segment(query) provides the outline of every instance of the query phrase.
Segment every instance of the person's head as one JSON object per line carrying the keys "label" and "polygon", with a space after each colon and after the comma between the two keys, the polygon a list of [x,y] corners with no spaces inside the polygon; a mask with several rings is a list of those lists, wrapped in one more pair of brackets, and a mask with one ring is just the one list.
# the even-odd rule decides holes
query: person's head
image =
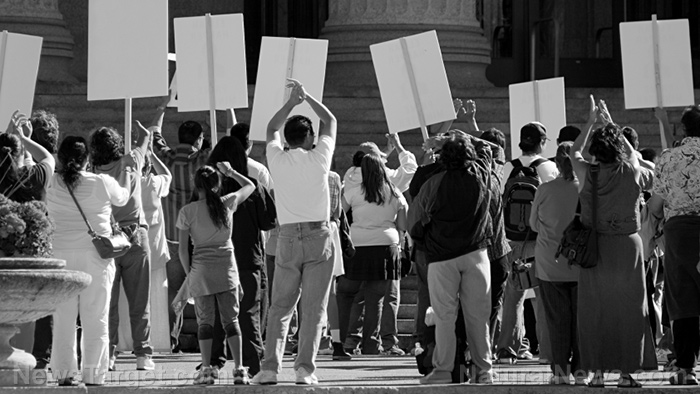
{"label": "person's head", "polygon": [[58,152],[58,160],[61,165],[60,175],[62,180],[69,189],[73,189],[78,185],[81,178],[80,172],[86,168],[89,154],[86,139],[80,136],[66,136],[60,145]]}
{"label": "person's head", "polygon": [[503,149],[505,149],[506,139],[504,133],[498,129],[494,128],[491,128],[481,133],[480,138],[487,141],[495,144],[499,146]]}
{"label": "person's head", "polygon": [[639,151],[642,156],[642,159],[651,162],[655,162],[655,160],[657,156],[657,151],[652,148],[644,148],[640,150]]}
{"label": "person's head", "polygon": [[20,139],[16,134],[0,133],[0,193],[4,194],[15,184],[18,177],[19,168],[23,158],[22,149],[22,144]]}
{"label": "person's head", "polygon": [[566,141],[559,144],[557,149],[555,158],[555,162],[562,178],[568,181],[572,181],[575,179],[575,175],[573,169],[571,160],[569,154],[574,142]]}
{"label": "person's head", "polygon": [[573,142],[577,139],[581,132],[580,128],[570,125],[568,125],[561,128],[557,140],[557,144],[567,141]]}
{"label": "person's head", "polygon": [[240,141],[236,138],[232,136],[226,136],[221,138],[211,152],[208,161],[208,165],[215,167],[217,162],[228,162],[234,170],[245,176],[248,176],[247,158],[246,153]]}
{"label": "person's head", "polygon": [[362,150],[357,150],[353,156],[352,161],[352,165],[355,167],[361,167],[362,160],[366,154],[366,152]]}
{"label": "person's head", "polygon": [[547,136],[545,126],[538,122],[532,122],[525,125],[521,128],[519,148],[520,148],[523,154],[538,154],[542,152],[547,140]]}
{"label": "person's head", "polygon": [[203,130],[201,124],[195,121],[189,121],[185,122],[181,124],[178,130],[178,139],[179,143],[184,144],[188,144],[193,146],[198,149],[202,147],[203,137]]}
{"label": "person's head", "polygon": [[114,128],[108,127],[101,127],[91,133],[89,145],[89,151],[93,167],[109,164],[118,160],[122,157],[124,150],[124,145],[122,137]]}
{"label": "person's head", "polygon": [[52,154],[57,153],[57,146],[59,134],[59,125],[55,115],[44,110],[36,110],[30,119],[32,126],[33,132],[31,136],[32,140],[43,147]]}
{"label": "person's head", "polygon": [[246,123],[239,122],[232,126],[230,130],[230,136],[238,139],[243,147],[247,154],[251,151],[252,145],[249,139],[250,126]]}
{"label": "person's head", "polygon": [[312,123],[310,119],[302,115],[294,115],[286,120],[284,128],[284,136],[287,143],[289,144],[290,148],[295,148],[300,147],[309,150],[313,148],[314,136],[315,136]]}
{"label": "person's head", "polygon": [[637,150],[639,146],[638,135],[638,134],[634,128],[627,126],[626,126],[621,129],[621,131],[625,139],[627,139],[635,150]]}
{"label": "person's head", "polygon": [[681,117],[681,122],[685,130],[686,136],[691,137],[700,137],[700,105],[694,105],[686,108],[684,110]]}
{"label": "person's head", "polygon": [[391,183],[386,173],[386,169],[382,159],[378,156],[373,154],[366,154],[362,159],[361,167],[362,177],[362,189],[365,195],[365,200],[370,203],[375,203],[379,205],[383,205],[387,201],[389,196],[384,196],[384,191],[388,188],[392,196],[398,198],[397,193]]}
{"label": "person's head", "polygon": [[474,160],[476,156],[475,150],[471,142],[464,137],[459,135],[452,135],[442,146],[439,161],[448,169],[456,169],[465,167],[468,161]]}
{"label": "person's head", "polygon": [[194,177],[194,183],[197,193],[204,196],[210,217],[215,225],[219,228],[225,227],[229,229],[231,220],[230,213],[222,201],[219,192],[221,185],[221,178],[219,172],[211,166],[205,165],[196,171]]}
{"label": "person's head", "polygon": [[616,162],[621,160],[625,151],[622,133],[620,127],[611,123],[597,129],[591,134],[591,141],[589,149],[589,154],[595,157],[598,162],[608,164]]}

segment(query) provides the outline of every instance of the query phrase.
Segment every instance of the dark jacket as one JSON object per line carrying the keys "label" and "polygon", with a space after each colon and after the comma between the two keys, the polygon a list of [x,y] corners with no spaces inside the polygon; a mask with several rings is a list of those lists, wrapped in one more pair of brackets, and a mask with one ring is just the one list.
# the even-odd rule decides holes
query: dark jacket
{"label": "dark jacket", "polygon": [[408,222],[410,234],[417,242],[422,242],[425,246],[428,263],[449,260],[472,252],[490,245],[493,232],[491,219],[489,214],[490,196],[491,150],[486,145],[476,144],[478,158],[467,163],[465,167],[456,169],[449,169],[434,175],[421,187],[408,212]]}

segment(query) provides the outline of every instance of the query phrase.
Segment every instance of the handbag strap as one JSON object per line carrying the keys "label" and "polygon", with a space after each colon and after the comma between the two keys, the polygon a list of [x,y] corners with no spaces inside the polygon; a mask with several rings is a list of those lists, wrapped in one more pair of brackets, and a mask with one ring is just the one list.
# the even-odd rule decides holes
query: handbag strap
{"label": "handbag strap", "polygon": [[590,169],[592,177],[593,184],[592,191],[592,229],[596,231],[597,223],[597,217],[598,183],[598,175],[600,167],[597,163],[596,165],[591,165]]}
{"label": "handbag strap", "polygon": [[83,211],[75,196],[71,188],[66,185],[66,187],[68,191],[76,205],[78,209],[88,228],[88,233],[91,237],[95,238],[97,236],[90,224]]}

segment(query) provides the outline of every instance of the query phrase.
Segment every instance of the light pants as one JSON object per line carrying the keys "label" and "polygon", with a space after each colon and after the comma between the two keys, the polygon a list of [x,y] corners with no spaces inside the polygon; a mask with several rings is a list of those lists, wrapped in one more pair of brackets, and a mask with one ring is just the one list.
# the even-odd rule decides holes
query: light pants
{"label": "light pants", "polygon": [[82,360],[83,382],[87,384],[103,384],[108,367],[109,357],[109,346],[108,323],[110,299],[115,270],[113,259],[105,260],[100,258],[96,250],[92,249],[66,251],[54,250],[54,258],[67,260],[65,269],[85,272],[93,277],[90,285],[78,295],[57,306],[53,316],[53,340],[51,358],[51,367],[54,378],[63,379],[75,376],[78,371],[76,345],[76,319],[80,314],[82,330]]}
{"label": "light pants", "polygon": [[272,296],[267,323],[264,360],[261,369],[265,371],[280,372],[289,323],[300,296],[302,315],[299,332],[298,353],[294,366],[295,371],[301,367],[311,374],[316,370],[315,362],[325,318],[333,271],[333,257],[334,249],[329,227],[327,222],[306,222],[281,225],[277,246]]}
{"label": "light pants", "polygon": [[472,359],[479,372],[491,372],[492,366],[489,326],[491,307],[490,265],[486,249],[479,250],[445,261],[429,263],[428,268],[428,286],[430,290],[430,299],[435,315],[435,328],[436,344],[433,356],[433,366],[435,371],[453,372],[456,347],[455,325],[457,317],[457,310],[460,300],[464,316],[468,341]]}

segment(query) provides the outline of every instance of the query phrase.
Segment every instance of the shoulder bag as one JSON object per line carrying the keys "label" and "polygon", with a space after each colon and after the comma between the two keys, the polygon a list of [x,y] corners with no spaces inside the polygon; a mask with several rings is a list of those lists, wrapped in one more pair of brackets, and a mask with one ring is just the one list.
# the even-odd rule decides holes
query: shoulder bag
{"label": "shoulder bag", "polygon": [[95,233],[78,202],[71,189],[67,187],[68,191],[75,203],[88,228],[88,233],[92,238],[92,242],[101,258],[106,259],[114,258],[122,256],[127,253],[131,246],[131,243],[123,231],[116,226],[112,226],[112,236],[102,236]]}
{"label": "shoulder bag", "polygon": [[580,201],[578,207],[576,216],[564,231],[563,236],[555,256],[556,257],[562,256],[568,259],[569,265],[576,265],[582,268],[592,268],[597,265],[598,255],[597,241],[598,241],[596,225],[597,219],[598,179],[599,165],[592,165],[590,169],[592,177],[592,211],[591,228],[584,226],[580,217]]}

